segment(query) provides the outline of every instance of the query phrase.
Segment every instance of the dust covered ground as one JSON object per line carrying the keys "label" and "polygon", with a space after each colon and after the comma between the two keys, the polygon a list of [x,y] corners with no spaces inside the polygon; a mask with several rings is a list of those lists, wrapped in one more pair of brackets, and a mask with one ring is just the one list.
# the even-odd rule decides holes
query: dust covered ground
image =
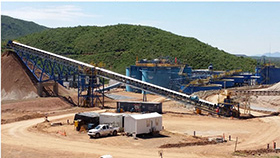
{"label": "dust covered ground", "polygon": [[[98,157],[102,155],[109,154],[115,157],[153,157],[159,157],[158,152],[163,150],[163,157],[235,157],[233,153],[236,137],[238,137],[237,150],[250,150],[266,148],[268,142],[272,146],[273,141],[280,142],[280,116],[268,116],[265,114],[255,112],[255,115],[260,117],[254,119],[242,120],[227,118],[219,118],[211,116],[201,115],[194,114],[192,108],[186,108],[182,105],[172,101],[160,99],[161,97],[154,95],[148,95],[148,100],[163,100],[163,123],[164,129],[159,136],[155,137],[146,136],[135,139],[120,134],[117,136],[103,137],[99,139],[90,139],[85,132],[80,132],[76,131],[72,123],[75,111],[95,111],[99,108],[90,109],[71,107],[60,107],[63,109],[53,109],[57,112],[49,115],[50,123],[44,122],[44,116],[34,119],[3,124],[2,127],[2,157],[60,157]],[[212,144],[202,143],[211,138],[222,137],[225,133],[226,140],[230,134],[233,140],[223,143]],[[109,92],[112,94],[132,97],[141,100],[142,94],[137,94],[125,92],[120,89]],[[108,104],[106,111],[113,112],[116,105],[115,101],[111,100]],[[263,153],[259,155],[264,157],[271,156],[280,155],[275,153]],[[63,126],[49,126],[53,122],[61,122]],[[193,131],[196,131],[196,137],[193,137]],[[50,103],[52,98],[40,98],[43,99],[50,99]],[[67,124],[67,120],[70,120],[70,124]],[[17,104],[13,103],[15,108]],[[50,112],[52,106],[50,104]],[[249,154],[249,157],[253,155]]]}

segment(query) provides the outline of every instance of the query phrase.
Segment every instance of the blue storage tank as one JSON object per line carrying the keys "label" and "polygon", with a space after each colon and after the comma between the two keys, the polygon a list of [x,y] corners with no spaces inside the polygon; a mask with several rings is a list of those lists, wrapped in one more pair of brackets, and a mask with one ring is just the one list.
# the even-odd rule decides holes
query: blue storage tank
{"label": "blue storage tank", "polygon": [[179,72],[181,68],[179,67],[171,67],[171,79],[179,78],[180,77]]}
{"label": "blue storage tank", "polygon": [[[126,91],[128,92],[132,92],[132,87],[127,85],[126,86]],[[130,68],[126,68],[126,76],[130,77]]]}
{"label": "blue storage tank", "polygon": [[171,68],[169,67],[152,67],[150,68],[142,68],[142,81],[150,83],[167,88],[170,88],[171,72]]}
{"label": "blue storage tank", "polygon": [[[142,76],[141,67],[134,66],[130,66],[130,68],[127,68],[126,71],[126,76],[127,76],[140,80],[142,80]],[[135,92],[140,93],[141,91],[141,90],[134,88],[130,86],[126,86],[126,90],[129,92]]]}

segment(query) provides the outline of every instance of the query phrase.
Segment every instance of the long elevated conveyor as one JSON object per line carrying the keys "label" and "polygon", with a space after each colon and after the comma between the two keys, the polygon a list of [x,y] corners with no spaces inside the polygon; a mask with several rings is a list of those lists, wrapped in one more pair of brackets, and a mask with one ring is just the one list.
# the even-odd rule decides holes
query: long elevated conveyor
{"label": "long elevated conveyor", "polygon": [[139,80],[130,77],[117,73],[111,71],[103,68],[96,67],[92,65],[85,63],[56,54],[42,50],[26,45],[14,41],[10,41],[7,45],[15,51],[28,52],[33,56],[39,56],[44,58],[48,58],[52,61],[54,62],[58,62],[71,67],[77,68],[77,69],[81,67],[85,68],[85,67],[95,72],[97,76],[109,79],[112,79],[117,81],[148,92],[163,96],[164,97],[169,98],[173,100],[178,101],[185,104],[191,104],[197,108],[210,113],[215,114],[216,106],[215,104],[202,99],[195,99],[197,100],[192,99],[189,95],[172,90]]}

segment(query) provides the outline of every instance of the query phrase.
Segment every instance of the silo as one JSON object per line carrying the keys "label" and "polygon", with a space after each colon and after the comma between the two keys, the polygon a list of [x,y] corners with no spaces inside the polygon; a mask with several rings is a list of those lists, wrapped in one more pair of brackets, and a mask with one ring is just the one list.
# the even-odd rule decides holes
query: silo
{"label": "silo", "polygon": [[[128,92],[132,92],[132,90],[131,86],[126,85],[126,91]],[[126,68],[126,76],[130,77],[130,68]]]}
{"label": "silo", "polygon": [[[127,68],[126,71],[126,76],[129,76],[136,79],[141,80],[142,80],[142,72],[140,71],[141,69],[141,67],[135,66],[130,66],[130,68]],[[135,92],[140,93],[141,91],[141,90],[134,88],[130,86],[126,86],[126,90],[129,92]]]}
{"label": "silo", "polygon": [[170,86],[169,84],[171,79],[171,68],[169,67],[151,67],[147,68],[142,68],[142,81],[144,81],[150,83],[167,88],[171,87]]}

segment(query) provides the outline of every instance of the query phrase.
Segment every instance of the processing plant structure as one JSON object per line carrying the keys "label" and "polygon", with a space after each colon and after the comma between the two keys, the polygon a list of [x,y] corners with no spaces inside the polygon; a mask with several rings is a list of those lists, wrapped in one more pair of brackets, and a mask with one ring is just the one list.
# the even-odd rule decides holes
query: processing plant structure
{"label": "processing plant structure", "polygon": [[[181,64],[177,58],[164,57],[151,60],[143,59],[139,61],[137,60],[135,65],[126,68],[126,76],[134,78],[139,80],[157,85],[163,87],[188,94],[191,94],[198,91],[215,90],[225,88],[229,88],[239,86],[251,85],[262,84],[272,84],[280,81],[280,68],[277,68],[273,65],[266,64],[262,66],[263,67],[258,66],[255,73],[246,72],[242,72],[240,69],[236,70],[224,71],[214,71],[211,63],[207,69],[192,69],[192,67],[186,64]],[[145,93],[145,92],[127,85],[126,88],[127,91],[132,92]]]}
{"label": "processing plant structure", "polygon": [[[203,99],[188,95],[194,92],[199,91],[212,90],[237,86],[258,84],[270,77],[271,73],[277,73],[279,69],[273,68],[271,72],[269,67],[265,66],[260,68],[258,73],[254,74],[250,73],[245,73],[240,70],[224,71],[214,71],[212,64],[206,69],[193,70],[190,66],[181,64],[177,59],[166,58],[162,58],[151,60],[141,60],[136,62],[136,65],[126,69],[126,76],[98,67],[58,55],[13,41],[9,41],[8,46],[14,50],[14,54],[18,56],[23,65],[25,65],[35,80],[37,85],[38,94],[43,94],[50,83],[54,88],[54,92],[57,92],[57,84],[66,85],[71,86],[78,85],[78,106],[87,106],[91,107],[96,106],[100,103],[104,106],[104,78],[113,80],[127,85],[127,91],[147,93],[152,93],[186,104],[192,105],[197,109],[216,115],[221,115],[216,111],[217,107],[226,116],[234,116],[239,117],[239,105],[227,104],[230,98],[219,104],[213,103]],[[270,79],[268,83],[277,82],[277,79]],[[237,107],[237,111],[234,115],[235,110],[231,107]],[[102,80],[99,79],[101,76]]]}

